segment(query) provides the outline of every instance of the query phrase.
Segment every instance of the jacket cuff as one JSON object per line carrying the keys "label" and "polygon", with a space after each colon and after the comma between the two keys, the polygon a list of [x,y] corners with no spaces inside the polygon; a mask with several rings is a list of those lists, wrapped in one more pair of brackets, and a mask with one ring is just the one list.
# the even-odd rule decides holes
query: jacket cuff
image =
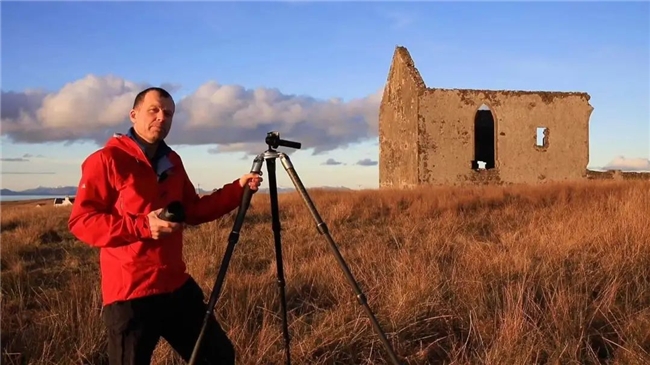
{"label": "jacket cuff", "polygon": [[232,182],[233,188],[237,197],[238,202],[239,200],[240,202],[243,197],[243,195],[245,188],[246,187],[242,187],[239,182],[239,179],[237,179]]}
{"label": "jacket cuff", "polygon": [[135,219],[134,225],[136,232],[137,237],[140,239],[148,239],[152,237],[151,231],[148,218],[146,214],[138,214]]}

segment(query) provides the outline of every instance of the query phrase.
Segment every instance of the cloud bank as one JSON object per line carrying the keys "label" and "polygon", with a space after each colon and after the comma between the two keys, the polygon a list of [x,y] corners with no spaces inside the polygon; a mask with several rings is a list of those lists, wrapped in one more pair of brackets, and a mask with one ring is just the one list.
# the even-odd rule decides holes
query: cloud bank
{"label": "cloud bank", "polygon": [[[274,88],[249,89],[238,85],[223,85],[210,80],[182,99],[176,98],[176,111],[173,128],[167,141],[176,145],[219,145],[210,152],[235,151],[258,153],[265,147],[264,139],[268,131],[275,130],[280,132],[281,138],[299,141],[303,144],[303,149],[314,149],[314,153],[321,153],[377,136],[378,112],[381,95],[380,90],[366,97],[345,102],[339,99],[320,100],[308,96],[285,94]],[[129,81],[113,75],[103,76],[90,75],[67,84],[58,91],[31,90],[2,92],[1,107],[2,134],[15,141],[27,143],[93,141],[102,146],[114,132],[125,132],[130,125],[128,114],[137,92],[151,85]],[[173,94],[177,87],[162,84]]]}
{"label": "cloud bank", "polygon": [[44,156],[40,154],[36,156],[35,156],[31,154],[27,153],[20,157],[4,157],[0,158],[0,161],[9,162],[29,162],[31,157],[32,158],[40,158],[44,157]]}
{"label": "cloud bank", "polygon": [[601,169],[608,170],[618,170],[634,172],[650,172],[650,159],[644,158],[627,158],[623,156],[619,156],[615,158]]}
{"label": "cloud bank", "polygon": [[322,165],[328,165],[333,166],[338,165],[342,165],[343,163],[336,160],[332,158],[328,158]]}
{"label": "cloud bank", "polygon": [[370,158],[366,158],[366,159],[359,160],[356,164],[356,165],[363,166],[376,166],[378,163],[378,161],[369,159]]}

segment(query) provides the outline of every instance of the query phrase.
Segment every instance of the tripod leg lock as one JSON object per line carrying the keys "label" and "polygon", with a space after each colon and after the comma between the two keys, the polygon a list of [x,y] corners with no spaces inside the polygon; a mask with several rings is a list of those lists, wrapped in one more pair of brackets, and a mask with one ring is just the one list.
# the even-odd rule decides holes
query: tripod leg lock
{"label": "tripod leg lock", "polygon": [[359,302],[359,304],[364,305],[367,303],[367,299],[365,295],[362,293],[357,295],[357,298]]}
{"label": "tripod leg lock", "polygon": [[329,233],[328,227],[327,226],[325,222],[322,222],[317,225],[317,228],[320,234],[325,234]]}
{"label": "tripod leg lock", "polygon": [[239,232],[233,230],[230,234],[228,240],[228,242],[232,243],[236,243],[238,241],[239,237]]}

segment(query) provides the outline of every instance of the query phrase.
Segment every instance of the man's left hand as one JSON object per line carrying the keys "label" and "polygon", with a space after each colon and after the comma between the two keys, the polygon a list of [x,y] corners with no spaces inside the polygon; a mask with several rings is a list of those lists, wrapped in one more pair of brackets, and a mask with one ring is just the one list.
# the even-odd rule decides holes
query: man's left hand
{"label": "man's left hand", "polygon": [[246,183],[249,187],[252,191],[257,191],[260,185],[263,180],[262,177],[255,173],[249,173],[244,175],[239,179],[239,183],[241,187],[245,187]]}

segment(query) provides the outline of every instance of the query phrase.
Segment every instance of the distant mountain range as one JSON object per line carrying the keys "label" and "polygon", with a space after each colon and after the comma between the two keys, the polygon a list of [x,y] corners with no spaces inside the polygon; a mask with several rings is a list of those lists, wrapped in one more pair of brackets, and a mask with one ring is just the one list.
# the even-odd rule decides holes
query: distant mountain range
{"label": "distant mountain range", "polygon": [[42,187],[38,186],[40,187],[20,191],[16,191],[8,189],[0,189],[0,195],[5,196],[14,196],[18,195],[33,196],[41,195],[42,196],[67,196],[65,195],[74,196],[76,193],[77,187],[72,186],[58,187]]}
{"label": "distant mountain range", "polygon": [[[76,196],[77,187],[73,186],[55,187],[40,187],[18,191],[7,189],[0,189],[0,195],[5,196]],[[352,190],[345,187],[333,187],[323,186],[318,189],[335,190]],[[287,188],[278,187],[278,193],[291,192],[296,190],[293,187]],[[198,193],[201,194],[207,194],[211,192],[199,188]],[[269,188],[261,188],[259,193],[268,193]]]}

